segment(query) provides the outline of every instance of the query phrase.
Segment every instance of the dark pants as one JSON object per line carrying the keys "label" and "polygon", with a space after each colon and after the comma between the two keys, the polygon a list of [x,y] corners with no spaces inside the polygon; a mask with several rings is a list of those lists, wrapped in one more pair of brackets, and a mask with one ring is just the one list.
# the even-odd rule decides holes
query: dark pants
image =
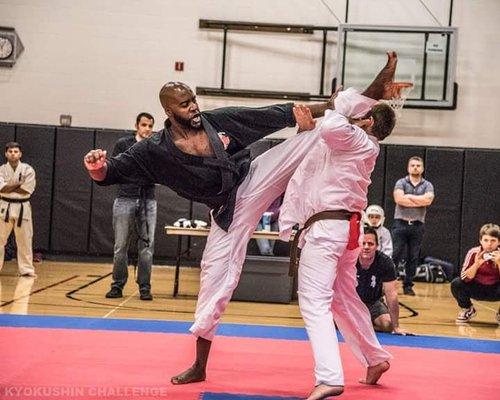
{"label": "dark pants", "polygon": [[405,276],[403,284],[404,287],[413,287],[413,279],[418,265],[420,252],[424,231],[424,224],[418,221],[411,224],[403,220],[395,219],[392,228],[392,236],[394,248],[393,255],[393,260],[396,266],[403,260],[406,260],[405,269]]}
{"label": "dark pants", "polygon": [[483,285],[474,281],[470,282],[464,282],[459,276],[451,282],[451,291],[461,308],[470,308],[472,305],[471,299],[487,301],[500,301],[500,284],[492,285]]}

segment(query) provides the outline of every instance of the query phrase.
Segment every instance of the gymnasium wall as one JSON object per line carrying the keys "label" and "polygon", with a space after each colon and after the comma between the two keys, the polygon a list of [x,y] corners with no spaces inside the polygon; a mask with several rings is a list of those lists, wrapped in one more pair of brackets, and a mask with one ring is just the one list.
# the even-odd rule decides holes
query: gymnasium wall
{"label": "gymnasium wall", "polygon": [[[78,1],[56,0],[0,0],[0,26],[15,26],[26,49],[13,69],[0,68],[0,121],[15,123],[57,125],[60,114],[72,114],[74,127],[96,126],[112,130],[133,128],[134,118],[141,110],[153,113],[157,120],[155,128],[160,130],[163,112],[158,101],[158,91],[163,83],[170,80],[182,80],[193,86],[218,86],[220,82],[222,35],[218,32],[200,30],[197,23],[200,18],[225,20],[322,25],[337,25],[338,21],[328,8],[343,22],[345,15],[345,0],[219,0],[215,1],[133,0],[94,0]],[[454,0],[453,25],[459,27],[457,79],[459,86],[458,108],[453,111],[406,110],[389,144],[399,144],[486,148],[500,148],[500,136],[495,119],[500,102],[496,93],[500,87],[500,75],[493,73],[500,63],[499,43],[500,39],[497,20],[500,13],[500,2],[496,0]],[[231,33],[228,39],[226,87],[316,92],[319,85],[321,34],[304,36],[273,34]],[[448,1],[436,0],[349,0],[349,23],[436,26],[448,24]],[[202,108],[206,109],[226,105],[261,105],[271,101],[204,97],[199,99]],[[336,72],[336,37],[332,34],[327,51],[326,77],[333,77]],[[174,61],[185,61],[185,71],[174,72]],[[292,131],[283,131],[278,136],[288,136]],[[426,11],[423,2],[436,18]]]}

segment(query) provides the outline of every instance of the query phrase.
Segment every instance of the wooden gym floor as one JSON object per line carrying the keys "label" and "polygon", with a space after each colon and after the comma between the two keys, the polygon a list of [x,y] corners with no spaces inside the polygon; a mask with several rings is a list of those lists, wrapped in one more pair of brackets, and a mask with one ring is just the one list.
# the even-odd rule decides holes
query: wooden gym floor
{"label": "wooden gym floor", "polygon": [[[178,298],[172,298],[174,267],[154,266],[152,284],[153,301],[149,302],[139,300],[137,287],[133,277],[133,268],[129,268],[129,281],[124,290],[124,297],[119,299],[107,299],[103,296],[110,288],[112,264],[78,263],[45,261],[36,265],[38,279],[18,277],[16,262],[6,262],[0,274],[0,313],[39,315],[79,316],[88,317],[193,321],[199,281],[199,268],[182,268],[180,276],[180,288]],[[471,323],[458,325],[454,322],[459,308],[451,295],[449,284],[437,284],[417,283],[415,287],[417,297],[400,296],[400,325],[412,333],[424,335],[465,337],[483,339],[500,339],[500,328],[495,319],[495,314],[499,307],[500,303],[473,301],[478,313]],[[303,325],[297,303],[287,304],[279,304],[244,302],[231,302],[223,318],[223,322],[300,327]]]}

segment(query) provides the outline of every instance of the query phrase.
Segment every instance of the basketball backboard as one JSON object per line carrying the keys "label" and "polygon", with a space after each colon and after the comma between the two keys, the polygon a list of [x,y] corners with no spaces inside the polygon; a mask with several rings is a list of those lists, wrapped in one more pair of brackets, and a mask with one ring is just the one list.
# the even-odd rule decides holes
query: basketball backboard
{"label": "basketball backboard", "polygon": [[370,25],[340,24],[338,30],[338,61],[337,84],[346,87],[365,87],[372,81],[374,72],[378,71],[387,62],[383,51],[394,50],[398,55],[398,65],[395,80],[413,82],[414,88],[406,102],[404,107],[413,108],[455,109],[456,105],[457,86],[455,82],[456,52],[458,28],[450,27],[385,26]]}

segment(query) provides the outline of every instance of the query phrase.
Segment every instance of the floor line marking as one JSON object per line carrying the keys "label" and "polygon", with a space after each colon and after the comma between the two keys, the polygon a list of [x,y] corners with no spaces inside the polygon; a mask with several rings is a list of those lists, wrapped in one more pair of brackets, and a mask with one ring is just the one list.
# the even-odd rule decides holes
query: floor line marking
{"label": "floor line marking", "polygon": [[106,318],[109,316],[130,300],[132,299],[132,297],[136,295],[139,291],[137,289],[134,293],[124,300],[113,309],[103,316],[102,318]]}
{"label": "floor line marking", "polygon": [[[32,296],[33,295],[48,289],[59,285],[79,277],[79,275],[75,275],[68,278],[49,285],[43,287],[29,293],[30,294],[23,295],[17,298],[4,302],[0,304],[0,307],[3,307],[21,299]],[[37,279],[35,278],[27,277],[27,279]],[[20,279],[24,278],[25,277],[20,277]]]}

